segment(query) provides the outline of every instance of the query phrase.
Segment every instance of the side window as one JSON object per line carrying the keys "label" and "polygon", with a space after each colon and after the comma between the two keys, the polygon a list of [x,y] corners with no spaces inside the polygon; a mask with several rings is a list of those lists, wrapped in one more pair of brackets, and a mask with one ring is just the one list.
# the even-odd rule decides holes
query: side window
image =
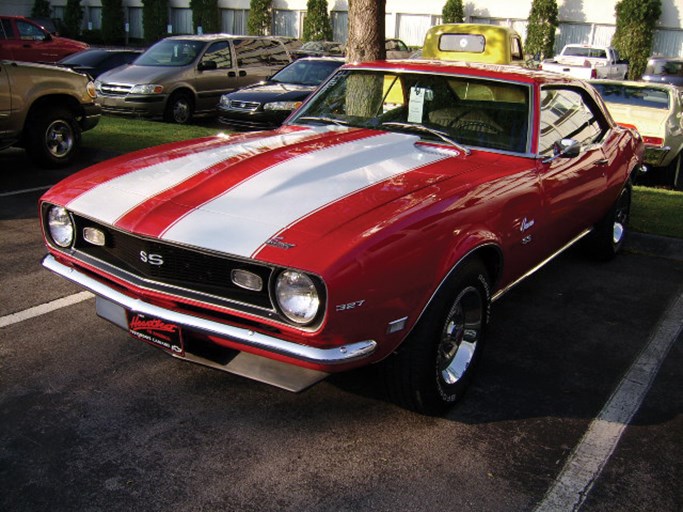
{"label": "side window", "polygon": [[216,62],[218,69],[232,69],[232,58],[229,41],[219,41],[211,44],[205,53],[202,58],[202,62],[212,61]]}
{"label": "side window", "polygon": [[523,55],[521,40],[517,37],[513,37],[511,40],[511,54],[512,60],[523,60],[524,56]]}
{"label": "side window", "polygon": [[45,39],[45,33],[39,28],[33,24],[22,21],[17,21],[17,28],[19,32],[20,38],[23,40],[41,40]]}
{"label": "side window", "polygon": [[13,28],[12,23],[10,19],[2,19],[2,24],[0,28],[0,38],[5,39],[14,39],[15,37]]}
{"label": "side window", "polygon": [[604,132],[601,115],[591,110],[592,102],[588,104],[577,90],[558,88],[548,88],[541,91],[541,103],[539,153],[544,156],[551,156],[553,151],[553,144],[560,139],[573,139],[578,141],[584,146],[598,141],[602,136]]}
{"label": "side window", "polygon": [[290,62],[285,47],[280,41],[268,39],[242,39],[240,40],[235,40],[235,47],[238,67],[243,68],[269,66],[282,67]]}

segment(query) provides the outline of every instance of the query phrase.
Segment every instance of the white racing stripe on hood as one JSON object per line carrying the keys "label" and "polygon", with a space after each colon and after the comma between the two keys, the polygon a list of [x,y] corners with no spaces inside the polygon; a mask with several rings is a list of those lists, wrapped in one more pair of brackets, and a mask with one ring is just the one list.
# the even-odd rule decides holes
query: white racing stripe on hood
{"label": "white racing stripe on hood", "polygon": [[194,210],[179,220],[162,235],[163,239],[242,256],[250,257],[269,239],[291,224],[320,208],[379,182],[451,156],[419,151],[414,144],[419,138],[412,135],[392,133],[350,142],[312,152],[275,165]]}
{"label": "white racing stripe on hood", "polygon": [[230,144],[168,160],[127,173],[95,187],[76,198],[66,206],[70,209],[81,214],[94,217],[103,222],[113,224],[129,211],[149,199],[179,184],[197,174],[229,158],[250,153],[258,154],[263,148],[277,148],[292,144],[307,138],[317,132],[330,131],[328,126],[325,130],[308,129],[303,131],[268,137],[254,141]]}

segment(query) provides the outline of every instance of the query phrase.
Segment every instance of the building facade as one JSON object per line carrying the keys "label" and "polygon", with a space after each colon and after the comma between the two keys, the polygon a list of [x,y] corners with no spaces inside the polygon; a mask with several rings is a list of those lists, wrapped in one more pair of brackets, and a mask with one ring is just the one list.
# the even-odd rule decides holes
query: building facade
{"label": "building facade", "polygon": [[[560,24],[556,38],[556,52],[566,43],[609,44],[615,29],[615,0],[588,3],[583,0],[558,0]],[[386,0],[386,37],[399,37],[411,46],[420,47],[428,28],[441,22],[441,13],[445,0]],[[465,2],[466,21],[512,26],[525,38],[528,15],[532,0],[474,0]],[[662,15],[656,28],[653,49],[655,55],[683,56],[683,0],[662,0]],[[307,0],[273,0],[274,15],[272,33],[278,35],[298,37],[303,33],[303,21],[305,17]],[[218,0],[222,31],[234,34],[246,34],[250,0]],[[169,0],[169,34],[193,33],[192,12],[189,0]],[[123,0],[128,38],[132,40],[143,39],[142,0]],[[345,41],[348,33],[348,0],[328,0],[335,41]],[[80,0],[84,11],[83,29],[97,30],[101,25],[101,0]],[[29,15],[34,0],[1,0],[0,14]],[[63,18],[66,0],[50,0],[54,18]]]}

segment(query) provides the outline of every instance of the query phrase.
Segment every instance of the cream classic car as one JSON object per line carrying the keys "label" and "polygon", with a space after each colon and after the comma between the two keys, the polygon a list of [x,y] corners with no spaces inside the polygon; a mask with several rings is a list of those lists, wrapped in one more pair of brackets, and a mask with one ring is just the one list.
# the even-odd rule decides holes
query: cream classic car
{"label": "cream classic car", "polygon": [[642,134],[645,144],[644,163],[651,168],[650,172],[657,180],[678,189],[683,188],[683,178],[681,170],[681,153],[683,146],[683,91],[677,87],[666,83],[658,84],[643,82],[611,80],[595,80],[590,83],[597,89],[608,108],[611,115],[618,124],[635,128]]}

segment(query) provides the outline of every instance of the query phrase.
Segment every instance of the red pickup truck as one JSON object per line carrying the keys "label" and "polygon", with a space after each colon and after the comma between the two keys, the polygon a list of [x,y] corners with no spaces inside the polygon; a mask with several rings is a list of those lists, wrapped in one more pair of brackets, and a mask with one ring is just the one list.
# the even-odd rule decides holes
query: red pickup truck
{"label": "red pickup truck", "polygon": [[15,60],[31,62],[56,62],[69,55],[88,48],[88,44],[51,34],[41,26],[25,17],[15,16],[0,16],[0,60]]}

